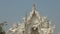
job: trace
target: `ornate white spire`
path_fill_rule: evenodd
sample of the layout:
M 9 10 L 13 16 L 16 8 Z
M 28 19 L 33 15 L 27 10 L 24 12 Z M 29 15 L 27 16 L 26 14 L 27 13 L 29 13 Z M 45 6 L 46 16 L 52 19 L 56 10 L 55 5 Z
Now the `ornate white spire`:
M 38 12 L 36 10 L 36 4 L 34 2 L 32 9 L 32 13 L 31 11 L 32 15 L 33 17 L 34 15 L 37 16 Z
M 32 9 L 34 12 L 36 10 L 36 6 L 34 2 Z
M 36 7 L 34 3 L 32 9 L 33 15 L 32 13 L 33 16 L 36 15 Z
M 34 0 L 34 3 L 32 9 L 33 12 L 36 12 L 36 0 Z

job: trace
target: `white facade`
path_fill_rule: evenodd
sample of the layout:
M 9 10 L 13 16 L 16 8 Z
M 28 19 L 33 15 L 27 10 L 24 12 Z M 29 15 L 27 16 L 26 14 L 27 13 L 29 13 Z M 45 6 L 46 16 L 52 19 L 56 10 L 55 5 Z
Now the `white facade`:
M 7 32 L 7 34 L 52 34 L 54 27 L 50 25 L 50 23 L 48 22 L 51 22 L 47 19 L 48 18 L 44 16 L 44 17 L 38 14 L 38 12 L 36 10 L 35 3 L 32 8 L 32 11 L 28 17 L 27 14 L 25 18 L 24 19 L 24 23 L 18 24 L 14 24 L 12 28 L 10 28 Z

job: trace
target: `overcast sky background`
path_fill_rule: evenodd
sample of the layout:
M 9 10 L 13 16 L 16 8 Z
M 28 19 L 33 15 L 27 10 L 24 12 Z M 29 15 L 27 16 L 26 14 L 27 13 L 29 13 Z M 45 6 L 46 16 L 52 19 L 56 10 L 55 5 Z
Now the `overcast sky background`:
M 14 22 L 18 22 L 18 20 L 21 24 L 22 20 L 22 17 L 24 17 L 26 13 L 27 10 L 28 14 L 32 9 L 32 6 L 34 2 L 34 0 L 0 0 L 0 22 L 7 21 L 8 22 L 7 29 L 6 30 L 11 27 Z M 40 15 L 45 16 L 47 16 L 49 20 L 51 20 L 53 25 L 54 23 L 56 26 L 55 31 L 54 29 L 54 34 L 58 34 L 59 31 L 60 33 L 60 0 L 36 0 L 36 7 Z

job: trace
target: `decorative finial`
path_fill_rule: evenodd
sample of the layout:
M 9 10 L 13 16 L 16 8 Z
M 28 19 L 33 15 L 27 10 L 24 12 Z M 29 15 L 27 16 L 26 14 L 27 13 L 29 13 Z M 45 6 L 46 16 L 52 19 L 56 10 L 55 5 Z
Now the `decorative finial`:
M 36 10 L 36 6 L 34 2 L 33 7 L 34 12 Z
M 33 12 L 36 10 L 36 0 L 34 0 L 34 3 L 32 8 Z
M 33 16 L 36 15 L 36 0 L 34 0 L 34 3 L 32 9 L 33 15 L 32 13 Z

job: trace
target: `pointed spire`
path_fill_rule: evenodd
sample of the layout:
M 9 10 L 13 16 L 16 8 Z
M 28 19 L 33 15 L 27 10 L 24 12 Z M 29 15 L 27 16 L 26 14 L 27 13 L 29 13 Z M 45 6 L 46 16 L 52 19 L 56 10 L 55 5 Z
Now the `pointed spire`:
M 35 13 L 36 9 L 36 6 L 34 2 L 32 9 L 33 15 L 33 16 L 36 15 L 36 11 Z
M 35 3 L 34 3 L 32 9 L 34 13 L 36 9 Z
M 32 9 L 34 13 L 36 9 L 36 0 L 34 0 L 34 3 Z
M 32 8 L 32 16 L 37 15 L 38 12 L 36 10 L 36 1 L 38 0 L 34 0 L 34 2 Z

